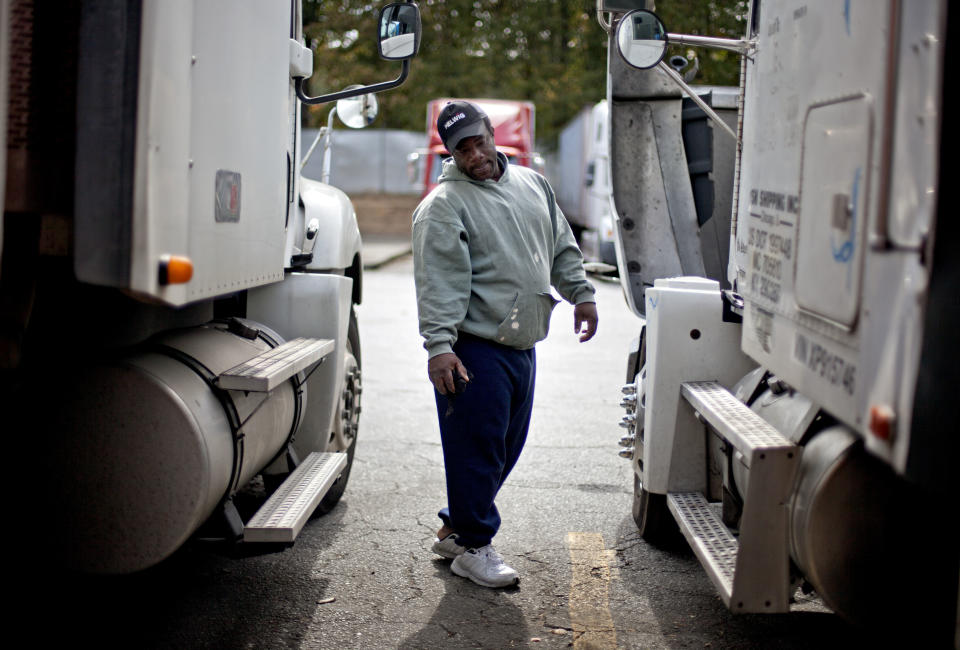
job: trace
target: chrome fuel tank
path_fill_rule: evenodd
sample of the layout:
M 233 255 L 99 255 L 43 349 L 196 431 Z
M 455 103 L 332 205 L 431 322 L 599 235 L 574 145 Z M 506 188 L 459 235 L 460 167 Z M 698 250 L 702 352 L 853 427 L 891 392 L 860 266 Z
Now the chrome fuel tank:
M 231 333 L 225 324 L 214 324 L 167 333 L 130 355 L 76 372 L 76 382 L 53 416 L 48 499 L 59 529 L 67 533 L 61 551 L 68 564 L 84 572 L 125 573 L 149 567 L 173 553 L 214 511 L 221 501 L 244 485 L 281 452 L 299 422 L 303 387 L 295 389 L 296 377 L 267 393 L 218 390 L 216 376 L 283 341 L 262 326 L 248 321 L 246 335 Z

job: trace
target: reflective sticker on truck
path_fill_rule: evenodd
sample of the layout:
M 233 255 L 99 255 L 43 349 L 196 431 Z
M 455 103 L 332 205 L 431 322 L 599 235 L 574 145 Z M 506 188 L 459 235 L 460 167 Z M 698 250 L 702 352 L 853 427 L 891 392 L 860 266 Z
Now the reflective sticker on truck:
M 224 170 L 217 170 L 215 185 L 215 221 L 220 222 L 238 222 L 240 217 L 240 205 L 241 173 Z

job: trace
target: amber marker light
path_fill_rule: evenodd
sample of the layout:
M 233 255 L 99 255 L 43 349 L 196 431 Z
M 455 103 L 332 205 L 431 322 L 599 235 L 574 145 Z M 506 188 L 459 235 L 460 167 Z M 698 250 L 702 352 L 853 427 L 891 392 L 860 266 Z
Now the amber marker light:
M 179 284 L 185 284 L 191 280 L 193 273 L 193 266 L 192 261 L 188 258 L 183 256 L 167 255 L 163 255 L 160 259 L 158 270 L 158 281 L 160 285 Z
M 893 426 L 895 418 L 895 414 L 892 408 L 887 405 L 879 404 L 870 406 L 870 411 L 869 430 L 878 438 L 886 441 L 890 440 L 893 434 Z

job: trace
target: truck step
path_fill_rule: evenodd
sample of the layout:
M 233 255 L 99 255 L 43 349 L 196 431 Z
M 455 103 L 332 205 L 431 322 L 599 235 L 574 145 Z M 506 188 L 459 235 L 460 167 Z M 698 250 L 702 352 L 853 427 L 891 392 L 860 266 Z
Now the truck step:
M 668 494 L 668 506 L 729 608 L 734 612 L 769 613 L 789 611 L 790 586 L 789 569 L 788 505 L 797 474 L 802 450 L 715 381 L 682 383 L 681 394 L 701 418 L 743 455 L 742 461 L 750 468 L 749 480 L 738 486 L 743 500 L 743 509 L 739 523 L 739 536 L 736 540 L 700 492 L 678 492 Z
M 734 579 L 739 543 L 701 493 L 697 492 L 668 493 L 667 498 L 668 507 L 676 520 L 689 545 L 692 548 L 728 607 L 733 591 Z
M 264 352 L 245 362 L 234 367 L 221 374 L 217 380 L 220 388 L 227 390 L 239 390 L 255 392 L 268 392 L 302 370 L 326 356 L 335 348 L 335 342 L 329 339 L 296 338 Z
M 347 465 L 347 454 L 342 452 L 332 453 L 311 452 L 271 496 L 245 526 L 243 538 L 245 542 L 288 543 L 293 542 L 314 510 Z
M 752 467 L 756 459 L 762 455 L 767 458 L 772 454 L 792 457 L 793 452 L 798 450 L 797 446 L 730 393 L 726 388 L 716 382 L 688 382 L 681 385 L 681 393 L 706 422 L 743 454 L 747 467 Z

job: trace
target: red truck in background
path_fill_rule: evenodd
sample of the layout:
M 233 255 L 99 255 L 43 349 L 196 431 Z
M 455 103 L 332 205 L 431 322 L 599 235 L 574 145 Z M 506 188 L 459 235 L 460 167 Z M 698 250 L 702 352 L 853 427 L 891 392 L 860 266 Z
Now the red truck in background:
M 544 166 L 542 157 L 534 151 L 535 117 L 535 107 L 532 102 L 494 99 L 466 99 L 478 106 L 488 115 L 494 128 L 497 149 L 505 154 L 512 163 L 532 168 L 543 174 Z M 436 185 L 441 172 L 442 162 L 449 154 L 439 136 L 436 126 L 438 116 L 443 107 L 455 98 L 441 98 L 428 101 L 426 116 L 427 148 L 411 154 L 408 159 L 411 165 L 411 180 L 423 184 L 422 196 L 426 196 Z

